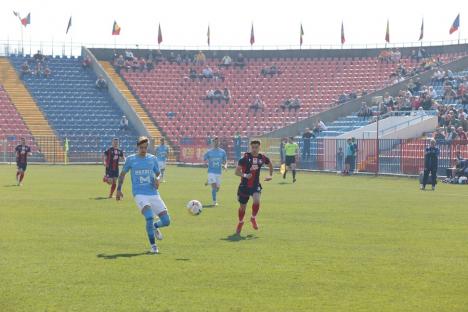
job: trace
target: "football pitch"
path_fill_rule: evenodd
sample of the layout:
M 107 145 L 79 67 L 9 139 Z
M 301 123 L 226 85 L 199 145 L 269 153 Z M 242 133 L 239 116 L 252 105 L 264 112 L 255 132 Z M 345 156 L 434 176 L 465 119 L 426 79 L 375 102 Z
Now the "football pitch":
M 342 177 L 330 174 L 298 173 L 298 182 L 292 185 L 290 175 L 285 183 L 277 172 L 272 182 L 263 182 L 262 204 L 257 218 L 261 230 L 255 232 L 247 221 L 251 211 L 249 206 L 243 231 L 240 237 L 233 235 L 237 222 L 236 190 L 239 180 L 230 168 L 224 175 L 217 208 L 205 208 L 200 216 L 190 216 L 185 207 L 187 200 L 197 199 L 205 204 L 211 201 L 210 188 L 205 186 L 206 169 L 169 166 L 166 181 L 159 189 L 173 219 L 170 227 L 163 229 L 164 240 L 159 243 L 161 255 L 149 255 L 144 220 L 133 201 L 128 176 L 123 190 L 126 198 L 121 202 L 105 199 L 110 187 L 101 182 L 104 167 L 88 165 L 64 166 L 30 165 L 23 186 L 15 187 L 15 166 L 0 165 L 0 311 L 335 311 L 468 311 L 468 190 L 463 186 L 439 184 L 436 192 L 421 192 L 415 179 L 387 177 Z

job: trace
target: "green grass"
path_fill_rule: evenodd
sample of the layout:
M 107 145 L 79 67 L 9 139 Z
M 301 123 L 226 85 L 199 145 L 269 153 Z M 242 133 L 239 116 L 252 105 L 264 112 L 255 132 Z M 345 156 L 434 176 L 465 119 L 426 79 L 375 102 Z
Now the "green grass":
M 101 182 L 103 170 L 102 166 L 29 166 L 24 186 L 13 186 L 15 171 L 14 166 L 2 165 L 0 173 L 0 311 L 336 311 L 468 311 L 468 193 L 466 187 L 440 184 L 436 192 L 419 192 L 416 180 L 407 178 L 341 177 L 332 175 L 299 173 L 297 184 L 284 183 L 277 174 L 272 182 L 265 182 L 261 208 L 258 219 L 261 229 L 256 233 L 247 222 L 240 240 L 232 237 L 237 221 L 237 204 L 235 194 L 238 182 L 231 169 L 224 174 L 219 207 L 205 209 L 201 216 L 193 217 L 186 212 L 185 203 L 192 198 L 209 203 L 210 191 L 203 184 L 206 178 L 205 169 L 168 167 L 167 182 L 161 186 L 161 193 L 170 211 L 173 223 L 163 231 L 165 238 L 160 244 L 161 255 L 149 255 L 144 222 L 131 197 L 129 183 L 124 186 L 125 201 L 99 199 L 107 194 L 109 187 Z

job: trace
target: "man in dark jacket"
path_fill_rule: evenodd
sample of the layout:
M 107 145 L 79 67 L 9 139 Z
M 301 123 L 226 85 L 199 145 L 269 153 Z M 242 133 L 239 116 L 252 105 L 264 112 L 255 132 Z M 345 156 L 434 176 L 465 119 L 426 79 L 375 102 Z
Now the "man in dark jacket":
M 436 181 L 437 177 L 438 162 L 438 158 L 440 153 L 439 148 L 436 147 L 436 142 L 433 138 L 430 141 L 430 146 L 426 148 L 425 152 L 424 163 L 424 174 L 422 183 L 419 189 L 424 190 L 429 178 L 429 173 L 431 174 L 431 178 L 432 190 L 435 190 Z

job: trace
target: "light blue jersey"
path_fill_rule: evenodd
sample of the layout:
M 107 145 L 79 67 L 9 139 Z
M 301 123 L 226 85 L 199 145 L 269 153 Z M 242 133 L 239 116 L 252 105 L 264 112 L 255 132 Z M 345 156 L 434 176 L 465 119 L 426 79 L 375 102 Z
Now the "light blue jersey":
M 222 171 L 222 167 L 223 163 L 227 161 L 227 158 L 226 153 L 223 149 L 219 148 L 214 148 L 207 151 L 204 156 L 204 160 L 208 162 L 208 173 L 219 174 L 221 174 Z
M 167 145 L 159 145 L 156 149 L 156 156 L 158 161 L 163 161 L 164 163 L 167 159 L 167 156 L 169 152 L 169 149 Z
M 153 154 L 148 154 L 144 157 L 140 156 L 137 154 L 133 154 L 127 158 L 123 167 L 122 172 L 126 173 L 131 169 L 132 190 L 133 196 L 138 195 L 159 195 L 158 191 L 155 186 L 155 175 L 160 173 L 156 158 Z

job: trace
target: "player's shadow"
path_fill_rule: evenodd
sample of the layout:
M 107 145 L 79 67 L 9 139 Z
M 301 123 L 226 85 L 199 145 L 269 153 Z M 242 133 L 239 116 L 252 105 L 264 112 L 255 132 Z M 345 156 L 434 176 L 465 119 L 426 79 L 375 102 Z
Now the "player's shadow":
M 111 199 L 108 197 L 96 197 L 92 198 L 88 198 L 91 200 L 102 200 Z
M 221 239 L 222 240 L 230 242 L 236 242 L 248 240 L 258 239 L 258 237 L 252 234 L 246 235 L 247 236 L 242 236 L 238 234 L 235 233 L 233 234 Z
M 277 184 L 281 185 L 289 184 L 291 183 L 284 181 L 282 181 Z
M 148 251 L 147 252 L 135 253 L 130 253 L 112 254 L 98 254 L 97 256 L 98 258 L 102 258 L 108 260 L 112 260 L 120 258 L 130 258 L 139 256 L 152 255 L 152 253 Z
M 4 187 L 16 187 L 19 185 L 15 184 L 11 184 L 7 185 L 2 186 Z
M 215 205 L 211 204 L 207 205 L 204 205 L 203 208 L 212 208 L 217 207 Z

